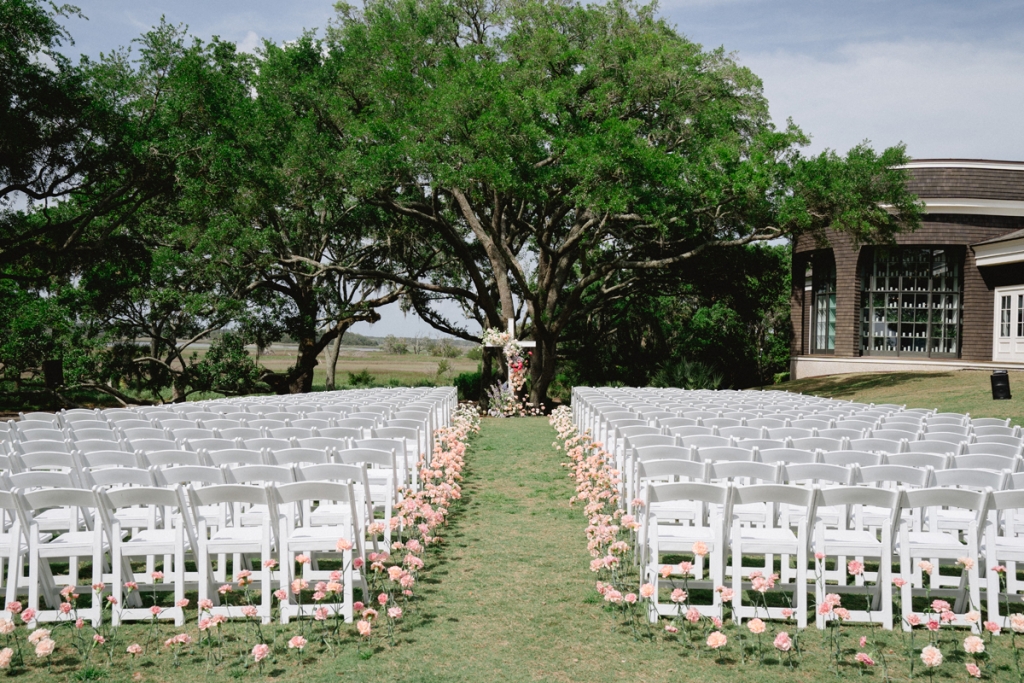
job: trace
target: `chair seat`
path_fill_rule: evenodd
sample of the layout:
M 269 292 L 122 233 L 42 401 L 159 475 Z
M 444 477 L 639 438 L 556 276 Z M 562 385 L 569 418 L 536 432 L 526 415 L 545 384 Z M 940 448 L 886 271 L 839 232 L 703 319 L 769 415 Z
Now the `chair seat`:
M 908 532 L 908 538 L 913 554 L 921 553 L 926 556 L 929 552 L 939 554 L 948 552 L 953 553 L 962 553 L 969 547 L 952 534 L 940 532 Z M 949 554 L 940 556 L 951 557 L 960 555 Z M 901 547 L 899 539 L 897 539 L 897 548 Z
M 44 557 L 65 557 L 79 555 L 86 556 L 92 554 L 96 536 L 93 531 L 76 531 L 62 534 L 43 543 L 39 548 L 39 556 Z M 102 545 L 104 551 L 110 550 L 108 541 L 104 538 Z
M 824 542 L 830 554 L 839 554 L 876 555 L 881 553 L 882 545 L 873 532 L 854 530 L 826 529 L 824 533 Z
M 293 530 L 287 538 L 286 544 L 289 549 L 308 550 L 336 550 L 338 540 L 344 537 L 351 541 L 351 530 L 346 526 L 318 526 L 316 527 L 304 527 Z
M 696 541 L 702 541 L 708 546 L 709 550 L 714 550 L 715 533 L 712 529 L 704 527 L 677 525 L 667 525 L 658 523 L 657 529 L 659 552 L 684 550 L 688 552 Z
M 753 554 L 770 553 L 794 552 L 798 543 L 798 536 L 789 529 L 744 527 L 740 531 L 740 538 L 738 539 L 742 546 L 743 552 L 748 552 Z
M 310 525 L 315 526 L 336 525 L 345 524 L 351 521 L 350 511 L 348 506 L 336 504 L 321 504 L 309 514 Z
M 263 534 L 263 528 L 256 526 L 251 527 L 229 527 L 215 531 L 211 536 L 207 546 L 209 551 L 214 553 L 247 552 L 259 552 L 262 546 Z
M 174 529 L 143 529 L 132 535 L 130 539 L 123 543 L 121 553 L 127 555 L 137 555 L 163 553 L 173 554 L 177 546 L 177 535 Z M 183 535 L 184 548 L 186 552 L 191 550 L 187 535 Z

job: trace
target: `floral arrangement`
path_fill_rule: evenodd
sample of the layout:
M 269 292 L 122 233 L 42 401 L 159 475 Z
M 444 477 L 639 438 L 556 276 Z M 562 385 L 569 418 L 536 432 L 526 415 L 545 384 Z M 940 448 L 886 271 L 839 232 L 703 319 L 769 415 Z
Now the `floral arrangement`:
M 732 600 L 732 590 L 721 585 L 715 589 L 721 595 L 721 612 L 709 618 L 689 604 L 688 586 L 674 588 L 666 599 L 675 605 L 675 612 L 655 630 L 650 621 L 655 586 L 642 580 L 635 551 L 638 522 L 622 509 L 619 491 L 620 473 L 614 469 L 614 457 L 587 433 L 579 434 L 574 423 L 571 408 L 561 405 L 548 418 L 558 437 L 552 447 L 566 454 L 569 477 L 576 486 L 570 503 L 581 505 L 589 523 L 586 529 L 591 570 L 599 576 L 595 586 L 603 601 L 621 615 L 636 638 L 653 639 L 657 630 L 665 640 L 696 648 L 696 657 L 702 656 L 698 642 L 721 663 L 731 638 L 739 643 L 740 661 L 765 664 L 765 651 L 775 651 L 780 666 L 793 666 L 808 647 L 795 625 L 793 608 L 781 609 L 782 620 L 756 616 L 738 627 L 725 610 Z M 983 621 L 981 612 L 973 608 L 966 615 L 968 623 L 979 624 L 983 636 L 957 631 L 949 602 L 929 599 L 924 618 L 914 614 L 890 633 L 874 628 L 851 643 L 847 642 L 849 610 L 843 606 L 842 596 L 830 592 L 815 609 L 826 619 L 820 646 L 828 656 L 829 667 L 836 675 L 858 668 L 862 674 L 878 665 L 882 680 L 891 680 L 892 652 L 902 650 L 906 657 L 901 663 L 913 678 L 917 667 L 922 665 L 930 680 L 937 674 L 949 678 L 1009 680 L 1009 671 L 992 666 L 987 648 L 998 642 L 1003 630 L 995 621 Z M 1017 681 L 1024 681 L 1016 635 L 1024 635 L 1024 613 L 1011 613 L 1008 605 L 1010 639 L 1002 639 L 1011 652 Z M 767 607 L 766 594 L 779 576 L 752 571 L 751 588 L 755 605 Z M 684 560 L 678 565 L 661 567 L 662 578 L 677 574 L 689 577 L 695 564 Z M 863 562 L 850 561 L 847 572 L 854 577 L 865 572 Z M 1001 565 L 990 568 L 1004 583 L 1008 567 Z M 695 559 L 708 552 L 699 541 L 691 548 Z M 927 577 L 937 570 L 927 561 L 918 566 Z M 816 571 L 824 571 L 824 555 L 815 555 Z M 964 557 L 956 564 L 969 569 L 975 560 Z M 902 577 L 892 579 L 897 590 L 903 585 Z M 633 507 L 642 506 L 643 500 L 633 500 Z
M 265 662 L 284 656 L 298 656 L 313 645 L 326 652 L 345 644 L 354 632 L 359 645 L 395 644 L 395 635 L 411 606 L 415 584 L 426 563 L 424 557 L 429 546 L 441 541 L 438 530 L 445 525 L 454 503 L 460 499 L 464 458 L 469 438 L 480 431 L 479 415 L 471 408 L 462 405 L 454 411 L 451 426 L 435 430 L 435 446 L 429 464 L 422 455 L 419 460 L 422 489 L 416 492 L 406 491 L 391 521 L 395 539 L 388 548 L 367 555 L 365 574 L 370 591 L 352 606 L 356 616 L 353 626 L 343 621 L 343 571 L 332 572 L 329 580 L 312 584 L 298 577 L 289 588 L 296 595 L 310 595 L 315 606 L 305 619 L 298 619 L 293 626 L 263 625 L 258 613 L 259 592 L 252 590 L 252 572 L 243 569 L 218 589 L 224 601 L 239 604 L 245 620 L 233 622 L 222 614 L 214 614 L 211 600 L 199 603 L 195 632 L 184 629 L 160 641 L 157 635 L 157 618 L 167 607 L 153 606 L 148 637 L 128 643 L 120 627 L 110 626 L 110 614 L 120 607 L 112 595 L 104 595 L 105 585 L 99 582 L 91 587 L 103 604 L 103 623 L 95 627 L 79 616 L 77 587 L 67 586 L 61 592 L 60 619 L 44 628 L 36 628 L 36 613 L 13 601 L 5 607 L 11 619 L 0 619 L 0 669 L 12 675 L 31 667 L 33 662 L 50 667 L 56 651 L 65 664 L 73 653 L 86 668 L 94 665 L 97 656 L 112 666 L 116 656 L 135 659 L 169 657 L 173 666 L 198 649 L 205 652 L 208 670 L 231 658 L 262 670 Z M 370 523 L 367 534 L 374 543 L 384 538 L 384 522 Z M 350 550 L 354 545 L 349 539 L 338 539 L 338 550 Z M 278 604 L 289 599 L 284 587 L 274 592 Z M 127 595 L 139 588 L 133 581 L 124 585 Z M 295 558 L 300 567 L 312 560 L 301 554 Z M 173 607 L 188 608 L 190 600 L 182 598 Z M 355 568 L 365 567 L 362 557 L 351 560 Z M 164 579 L 161 571 L 152 573 L 154 584 Z M 267 558 L 265 566 L 276 569 L 277 561 Z
M 489 401 L 488 415 L 495 417 L 519 417 L 543 415 L 543 408 L 517 398 L 527 382 L 527 358 L 520 343 L 507 332 L 488 327 L 484 332 L 482 340 L 484 346 L 501 346 L 505 357 L 509 375 L 508 381 L 496 384 L 486 390 Z

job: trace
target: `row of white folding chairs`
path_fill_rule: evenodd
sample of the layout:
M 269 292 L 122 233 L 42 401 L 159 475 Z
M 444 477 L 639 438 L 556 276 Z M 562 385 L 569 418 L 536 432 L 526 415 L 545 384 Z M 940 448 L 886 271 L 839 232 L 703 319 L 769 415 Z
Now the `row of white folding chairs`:
M 865 436 L 858 438 L 840 430 L 807 434 L 794 429 L 767 430 L 763 432 L 741 431 L 751 428 L 683 427 L 663 428 L 662 432 L 652 427 L 630 426 L 618 428 L 608 442 L 608 450 L 616 451 L 631 444 L 672 443 L 674 439 L 688 445 L 734 445 L 772 447 L 878 450 L 890 452 L 926 451 L 961 454 L 972 453 L 992 453 L 1012 456 L 1024 454 L 1024 446 L 1011 437 L 979 437 L 972 443 L 951 435 L 935 434 L 930 438 L 915 440 L 896 438 L 884 438 L 877 436 Z
M 624 506 L 629 513 L 645 482 L 651 480 L 672 480 L 711 481 L 726 478 L 742 477 L 774 483 L 793 481 L 810 481 L 843 485 L 869 483 L 873 485 L 942 486 L 1002 489 L 1024 488 L 1024 459 L 998 456 L 954 456 L 912 453 L 891 455 L 853 451 L 813 452 L 773 449 L 758 453 L 759 459 L 742 459 L 743 454 L 732 452 L 706 452 L 690 453 L 676 447 L 651 447 L 638 450 L 625 472 Z
M 393 452 L 402 484 L 418 491 L 419 483 L 417 461 L 421 454 L 422 440 L 416 434 L 413 439 L 401 438 L 405 434 L 395 434 L 393 439 L 381 430 L 376 438 L 339 438 L 313 437 L 302 439 L 198 440 L 194 441 L 142 440 L 134 442 L 90 442 L 86 449 L 84 442 L 66 443 L 40 441 L 22 445 L 20 451 L 0 457 L 0 468 L 12 471 L 45 467 L 47 463 L 61 462 L 61 454 L 76 454 L 81 462 L 100 462 L 125 464 L 134 459 L 138 465 L 221 464 L 237 461 L 250 462 L 259 454 L 264 464 L 290 464 L 294 462 L 331 462 L 331 452 L 357 448 L 370 448 Z
M 341 442 L 340 447 L 314 448 L 297 448 L 250 450 L 242 448 L 211 451 L 202 450 L 196 451 L 173 450 L 161 451 L 105 451 L 85 453 L 74 451 L 70 453 L 44 452 L 11 457 L 0 463 L 7 472 L 14 474 L 45 471 L 72 472 L 106 469 L 114 470 L 106 475 L 115 478 L 118 470 L 137 468 L 146 470 L 151 468 L 170 469 L 181 467 L 198 467 L 275 466 L 343 464 L 365 463 L 370 466 L 372 478 L 387 482 L 393 490 L 393 498 L 397 500 L 401 491 L 410 486 L 409 469 L 392 440 L 366 440 L 357 442 Z
M 925 620 L 938 617 L 914 610 L 914 596 L 954 597 L 952 624 L 978 629 L 980 620 L 968 614 L 982 609 L 981 588 L 987 589 L 987 619 L 1006 626 L 1008 615 L 1000 613 L 1000 599 L 1006 597 L 994 572 L 983 583 L 979 568 L 1024 561 L 1024 541 L 1015 522 L 1024 507 L 1024 490 L 982 491 L 936 487 L 909 490 L 854 486 L 824 488 L 773 484 L 744 485 L 693 483 L 650 484 L 645 491 L 645 509 L 649 511 L 640 528 L 644 580 L 660 588 L 666 580 L 671 588 L 685 583 L 691 588 L 714 588 L 726 584 L 726 564 L 731 558 L 732 612 L 737 622 L 757 616 L 783 618 L 781 608 L 743 604 L 744 589 L 750 587 L 750 569 L 743 566 L 743 557 L 764 556 L 764 576 L 774 573 L 774 556 L 782 555 L 780 584 L 793 593 L 793 605 L 798 625 L 805 626 L 809 607 L 807 585 L 813 578 L 818 606 L 828 592 L 867 595 L 866 609 L 851 609 L 850 620 L 881 623 L 884 628 L 892 628 L 892 599 L 893 557 L 900 559 L 902 626 L 909 630 L 912 615 Z M 689 553 L 698 541 L 708 548 L 709 573 L 705 579 L 704 561 L 694 562 L 690 574 L 677 581 L 681 568 L 661 563 L 661 556 Z M 847 558 L 878 560 L 874 586 L 865 586 L 865 576 L 858 571 L 850 580 Z M 960 567 L 967 581 L 944 586 L 935 581 L 944 566 Z M 817 552 L 823 561 L 835 559 L 836 570 L 809 572 L 809 559 Z M 685 520 L 672 510 L 686 503 L 698 505 L 707 512 Z M 697 606 L 704 614 L 717 615 L 722 607 L 720 593 L 716 591 L 709 603 Z M 675 613 L 679 606 L 665 603 L 658 597 L 651 615 Z M 953 525 L 943 526 L 939 511 L 961 513 Z M 934 571 L 926 580 L 921 564 L 930 562 Z M 822 628 L 829 614 L 819 613 L 817 623 Z M 1019 583 L 1008 589 L 1015 600 Z
M 124 583 L 133 581 L 139 590 L 173 590 L 176 605 L 162 610 L 156 618 L 173 619 L 180 626 L 185 618 L 177 603 L 186 593 L 185 557 L 194 556 L 198 570 L 196 580 L 200 600 L 209 599 L 218 605 L 218 592 L 213 588 L 212 555 L 242 557 L 244 562 L 233 561 L 232 572 L 236 579 L 243 568 L 251 568 L 263 591 L 257 613 L 266 623 L 270 620 L 271 597 L 275 584 L 285 589 L 289 596 L 281 605 L 282 621 L 313 606 L 299 604 L 301 598 L 288 589 L 297 553 L 336 554 L 342 556 L 342 592 L 336 606 L 348 622 L 352 617 L 352 588 L 362 578 L 351 560 L 364 552 L 356 527 L 356 500 L 351 482 L 304 481 L 256 486 L 235 484 L 189 487 L 164 488 L 140 486 L 108 490 L 75 488 L 0 491 L 0 508 L 17 519 L 0 541 L 0 553 L 9 563 L 7 593 L 8 603 L 17 597 L 20 583 L 26 588 L 29 607 L 37 612 L 31 623 L 67 619 L 57 608 L 61 601 L 49 565 L 50 560 L 92 557 L 92 583 L 108 583 L 117 602 L 111 613 L 114 622 L 155 618 L 150 611 L 142 608 L 138 592 L 122 595 Z M 84 511 L 92 526 L 55 535 L 41 531 L 35 515 L 64 505 Z M 222 515 L 211 524 L 205 515 L 193 517 L 191 512 L 212 507 L 223 510 L 238 505 L 261 510 L 258 527 L 241 525 L 242 515 Z M 150 573 L 133 572 L 129 559 L 164 557 L 163 580 L 159 585 Z M 79 608 L 78 615 L 97 624 L 103 619 L 103 596 L 94 592 L 89 605 Z M 147 528 L 128 531 L 120 522 L 119 513 L 137 514 L 141 508 L 149 508 Z M 241 606 L 215 606 L 212 611 L 231 617 L 242 616 Z M 312 518 L 324 506 L 330 508 L 319 526 Z M 280 570 L 275 571 L 265 561 L 278 558 Z M 340 538 L 352 545 L 341 552 Z M 308 578 L 314 578 L 312 569 L 303 568 Z

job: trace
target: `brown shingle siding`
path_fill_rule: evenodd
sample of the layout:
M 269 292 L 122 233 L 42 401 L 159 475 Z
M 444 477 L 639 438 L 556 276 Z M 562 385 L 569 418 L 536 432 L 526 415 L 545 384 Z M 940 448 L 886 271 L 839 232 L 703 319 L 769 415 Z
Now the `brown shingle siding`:
M 968 198 L 1024 201 L 1024 171 L 969 168 L 912 168 L 912 177 L 908 184 L 908 190 L 922 198 Z

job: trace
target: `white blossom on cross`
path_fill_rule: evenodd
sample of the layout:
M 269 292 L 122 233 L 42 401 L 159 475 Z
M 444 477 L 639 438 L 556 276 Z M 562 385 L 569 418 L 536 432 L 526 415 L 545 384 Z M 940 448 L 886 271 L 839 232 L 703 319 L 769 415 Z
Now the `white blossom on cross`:
M 510 342 L 516 342 L 521 348 L 536 348 L 536 341 L 521 341 L 515 339 L 515 326 L 514 319 L 510 318 L 508 320 L 508 337 Z M 486 347 L 491 348 L 501 348 L 506 344 L 485 344 Z

